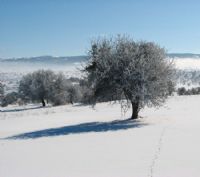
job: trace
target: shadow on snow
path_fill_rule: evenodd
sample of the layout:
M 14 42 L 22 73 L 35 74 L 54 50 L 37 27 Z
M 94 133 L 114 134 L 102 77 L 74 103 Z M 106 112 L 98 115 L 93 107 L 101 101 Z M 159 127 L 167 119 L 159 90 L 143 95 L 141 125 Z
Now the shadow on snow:
M 76 134 L 85 133 L 96 132 L 100 132 L 115 131 L 124 130 L 132 128 L 138 128 L 146 125 L 146 123 L 142 123 L 141 121 L 137 120 L 116 120 L 118 121 L 106 122 L 96 122 L 84 123 L 75 125 L 71 125 L 62 127 L 46 129 L 37 131 L 34 131 L 26 133 L 16 135 L 6 138 L 7 139 L 33 139 L 45 137 L 51 137 L 63 135 Z
M 42 106 L 38 106 L 36 107 L 22 108 L 11 109 L 1 110 L 0 111 L 1 112 L 17 112 L 31 110 L 38 109 L 49 108 L 49 106 L 44 107 Z

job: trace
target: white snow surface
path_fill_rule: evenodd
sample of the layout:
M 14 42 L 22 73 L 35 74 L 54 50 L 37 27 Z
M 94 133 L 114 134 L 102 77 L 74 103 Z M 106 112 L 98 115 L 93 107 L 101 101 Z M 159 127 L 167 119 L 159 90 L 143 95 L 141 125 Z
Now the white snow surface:
M 177 69 L 188 70 L 200 70 L 200 58 L 175 58 L 174 61 Z
M 40 108 L 36 105 L 22 106 L 14 106 L 5 108 L 1 108 L 0 117 L 0 177 L 200 177 L 200 158 L 199 154 L 200 148 L 200 139 L 198 138 L 200 133 L 200 111 L 199 106 L 200 100 L 200 96 L 175 96 L 170 98 L 164 106 L 158 109 L 152 108 L 146 108 L 140 112 L 141 118 L 136 121 L 125 120 L 130 116 L 131 112 L 127 112 L 125 116 L 122 116 L 119 104 L 111 104 L 105 103 L 97 104 L 94 109 L 89 106 L 70 105 L 55 107 Z

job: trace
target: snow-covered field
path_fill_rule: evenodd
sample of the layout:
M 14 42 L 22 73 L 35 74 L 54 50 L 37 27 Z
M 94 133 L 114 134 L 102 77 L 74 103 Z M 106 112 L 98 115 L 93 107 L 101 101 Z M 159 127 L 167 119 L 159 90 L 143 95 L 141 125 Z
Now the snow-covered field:
M 181 58 L 175 58 L 174 61 L 176 65 L 177 69 L 182 69 L 182 70 L 186 69 L 189 70 L 187 69 L 192 70 L 190 69 L 195 70 L 200 70 L 200 58 L 183 58 L 185 59 Z
M 200 177 L 200 155 L 199 157 L 200 146 L 199 133 L 200 135 L 200 111 L 199 106 L 200 100 L 200 96 L 183 96 L 177 97 L 175 96 L 170 98 L 164 106 L 158 109 L 150 108 L 143 109 L 140 114 L 141 118 L 136 121 L 125 120 L 131 115 L 129 111 L 124 117 L 120 111 L 120 106 L 103 103 L 99 104 L 93 109 L 89 106 L 69 105 L 56 107 L 38 108 L 36 104 L 28 107 L 13 107 L 1 108 L 0 117 L 0 177 Z

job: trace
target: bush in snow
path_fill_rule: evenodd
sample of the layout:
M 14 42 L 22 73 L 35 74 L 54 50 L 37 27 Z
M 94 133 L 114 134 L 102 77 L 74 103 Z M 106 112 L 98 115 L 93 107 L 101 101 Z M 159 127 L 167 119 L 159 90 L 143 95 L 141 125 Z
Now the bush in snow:
M 138 114 L 139 110 L 145 106 L 158 106 L 162 104 L 165 100 L 169 94 L 169 83 L 174 86 L 173 78 L 175 69 L 174 71 L 173 63 L 166 59 L 165 50 L 157 45 L 151 42 L 137 42 L 127 37 L 122 37 L 118 36 L 117 38 L 105 39 L 100 39 L 92 42 L 91 47 L 89 54 L 90 59 L 89 62 L 85 68 L 93 95 L 94 99 L 94 103 L 107 97 L 114 98 L 118 98 L 123 105 L 124 101 L 124 97 L 127 101 L 125 105 L 126 105 L 127 109 L 132 104 L 132 119 L 138 118 Z
M 178 95 L 186 95 L 186 91 L 187 92 L 185 88 L 186 87 L 181 87 L 180 89 L 179 87 L 177 91 Z
M 81 90 L 79 85 L 77 84 L 72 84 L 68 86 L 67 89 L 68 101 L 72 104 L 75 102 L 81 102 Z
M 54 80 L 52 80 L 51 86 L 48 91 L 49 92 L 48 95 L 47 101 L 51 102 L 52 104 L 56 106 L 58 105 L 62 105 L 67 103 L 68 101 L 67 102 L 68 97 L 67 92 L 67 88 L 69 84 L 66 80 L 65 76 L 61 73 L 57 74 L 54 74 Z
M 75 102 L 79 102 L 80 100 L 80 89 L 78 84 L 72 83 L 73 82 L 69 79 L 66 79 L 63 74 L 58 74 L 56 77 L 56 79 L 53 87 L 52 88 L 51 92 L 51 96 L 49 100 L 55 105 L 60 105 L 64 104 L 69 103 L 73 104 Z
M 200 87 L 196 87 L 198 88 L 193 88 L 189 90 L 192 95 L 196 95 L 200 94 Z
M 80 102 L 84 104 L 92 104 L 93 102 L 93 95 L 92 97 L 93 93 L 92 90 L 89 85 L 87 78 L 83 78 L 85 79 L 81 79 L 79 83 L 80 93 L 81 93 L 80 98 Z
M 177 91 L 178 95 L 182 96 L 180 95 L 196 95 L 200 94 L 200 87 L 194 88 L 193 88 L 186 90 L 185 87 L 181 87 L 180 89 L 179 87 Z
M 10 104 L 16 103 L 17 102 L 19 98 L 19 94 L 16 92 L 12 92 L 7 94 L 6 94 L 2 100 L 1 104 L 2 106 L 3 107 L 8 106 Z
M 0 102 L 1 102 L 4 96 L 4 86 L 0 81 Z
M 0 95 L 4 95 L 4 86 L 0 81 Z

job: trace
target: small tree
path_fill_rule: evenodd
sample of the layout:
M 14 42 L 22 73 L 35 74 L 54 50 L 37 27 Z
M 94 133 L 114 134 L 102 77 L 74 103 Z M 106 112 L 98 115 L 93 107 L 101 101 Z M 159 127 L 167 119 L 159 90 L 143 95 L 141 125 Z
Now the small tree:
M 75 102 L 80 101 L 81 93 L 80 94 L 80 89 L 79 85 L 75 84 L 77 85 L 70 84 L 72 85 L 69 85 L 67 89 L 68 97 L 68 101 L 72 104 Z
M 19 88 L 19 92 L 22 97 L 23 98 L 27 100 L 29 99 L 33 101 L 41 101 L 42 105 L 44 106 L 46 105 L 45 100 L 45 99 L 48 100 L 49 99 L 51 94 L 50 91 L 52 89 L 56 76 L 53 72 L 49 70 L 45 71 L 44 70 L 41 70 L 25 75 L 20 82 Z
M 35 101 L 40 101 L 44 107 L 46 105 L 45 101 L 50 102 L 54 105 L 62 105 L 73 101 L 76 96 L 76 93 L 72 93 L 68 90 L 73 86 L 71 82 L 72 81 L 67 80 L 63 74 L 62 73 L 56 74 L 52 71 L 48 70 L 41 70 L 25 75 L 20 82 L 19 89 L 20 96 L 23 100 L 28 101 L 28 100 Z
M 62 105 L 68 102 L 69 96 L 67 91 L 68 85 L 71 85 L 71 82 L 67 81 L 67 80 L 63 74 L 61 73 L 55 75 L 55 79 L 50 90 L 49 91 L 49 95 L 48 97 L 50 102 L 57 106 L 58 105 Z
M 80 97 L 80 102 L 84 104 L 92 104 L 93 102 L 93 90 L 91 90 L 90 85 L 87 78 L 82 78 L 84 79 L 81 79 L 79 83 L 81 96 Z
M 88 79 L 93 92 L 94 101 L 95 103 L 103 98 L 108 97 L 117 98 L 122 103 L 124 103 L 124 97 L 127 101 L 126 107 L 129 107 L 130 103 L 132 106 L 132 114 L 131 119 L 137 119 L 139 110 L 145 106 L 158 106 L 165 101 L 169 93 L 169 87 L 172 87 L 173 81 L 173 76 L 174 70 L 172 62 L 166 59 L 165 50 L 157 45 L 151 42 L 137 42 L 127 37 L 118 37 L 114 39 L 100 39 L 92 42 L 91 48 L 89 52 L 90 60 L 85 69 L 88 75 Z

